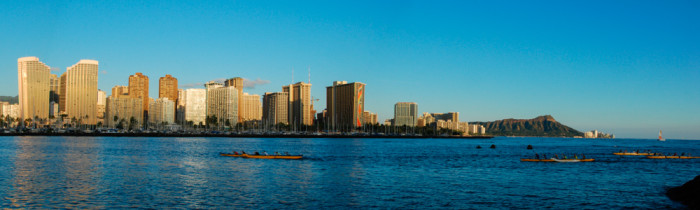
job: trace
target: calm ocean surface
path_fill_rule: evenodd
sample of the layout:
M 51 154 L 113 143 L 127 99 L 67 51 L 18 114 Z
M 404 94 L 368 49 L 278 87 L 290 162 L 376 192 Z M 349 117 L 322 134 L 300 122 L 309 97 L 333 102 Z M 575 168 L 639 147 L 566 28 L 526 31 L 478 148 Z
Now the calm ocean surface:
M 683 207 L 663 196 L 666 188 L 683 184 L 700 174 L 700 159 L 684 160 L 654 160 L 641 157 L 621 157 L 610 154 L 620 150 L 650 149 L 661 152 L 690 152 L 700 157 L 700 141 L 669 140 L 665 142 L 650 140 L 597 140 L 542 138 L 497 138 L 485 140 L 425 139 L 279 139 L 231 138 L 144 138 L 110 137 L 0 137 L 0 206 L 28 208 L 160 208 L 164 207 L 193 208 L 442 208 L 454 209 L 475 208 L 565 208 L 588 209 L 613 208 L 672 208 Z M 303 153 L 308 160 L 268 160 L 219 157 L 219 153 L 234 150 Z M 597 161 L 588 163 L 552 163 L 520 162 L 519 158 L 532 157 L 534 153 L 583 153 Z M 528 144 L 534 145 L 534 150 L 525 150 Z M 497 149 L 489 149 L 490 144 L 495 144 Z M 484 149 L 474 149 L 479 144 Z

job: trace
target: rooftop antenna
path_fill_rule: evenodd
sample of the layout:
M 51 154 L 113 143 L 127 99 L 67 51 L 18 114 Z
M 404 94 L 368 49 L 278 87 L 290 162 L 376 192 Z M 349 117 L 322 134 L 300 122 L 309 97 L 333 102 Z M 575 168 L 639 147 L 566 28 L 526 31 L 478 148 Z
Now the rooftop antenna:
M 293 79 L 294 75 L 294 69 L 292 66 L 292 80 L 290 84 L 293 84 L 294 82 L 294 77 Z

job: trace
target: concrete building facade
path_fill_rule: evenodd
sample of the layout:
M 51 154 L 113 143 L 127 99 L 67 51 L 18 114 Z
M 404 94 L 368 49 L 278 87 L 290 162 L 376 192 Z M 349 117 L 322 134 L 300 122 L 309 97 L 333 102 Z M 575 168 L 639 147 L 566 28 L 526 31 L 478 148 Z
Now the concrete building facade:
M 178 104 L 178 121 L 182 124 L 188 124 L 188 122 L 192 122 L 193 125 L 205 125 L 206 115 L 206 89 L 187 89 L 182 91 L 179 95 Z
M 362 117 L 364 110 L 365 84 L 359 82 L 349 83 L 345 81 L 335 81 L 332 86 L 327 86 L 327 110 L 328 112 L 326 124 L 329 125 L 329 129 L 337 130 L 343 128 L 353 128 L 363 126 Z
M 363 122 L 366 124 L 374 125 L 378 123 L 378 121 L 377 114 L 369 111 L 364 111 L 362 116 L 363 118 Z
M 98 61 L 94 60 L 81 60 L 73 66 L 67 68 L 67 71 L 61 76 L 65 78 L 65 112 L 69 119 L 76 118 L 81 124 L 92 125 L 96 125 L 97 124 L 98 76 Z
M 217 121 L 219 127 L 227 126 L 228 123 L 230 126 L 234 126 L 238 121 L 238 102 L 239 104 L 238 90 L 234 86 L 213 88 L 210 85 L 210 89 L 207 90 L 207 117 L 215 117 Z
M 174 102 L 178 101 L 178 80 L 170 75 L 171 74 L 166 74 L 165 77 L 160 77 L 159 80 L 159 98 L 167 98 Z
M 97 118 L 98 122 L 103 122 L 104 125 L 104 121 L 106 109 L 106 92 L 98 89 L 97 96 Z
M 122 97 L 116 97 L 113 95 L 107 98 L 106 102 L 105 125 L 111 128 L 116 128 L 118 124 L 122 123 L 126 127 L 130 122 L 132 118 L 136 121 L 135 127 L 139 127 L 143 122 L 143 104 L 142 99 L 138 98 Z
M 140 98 L 143 104 L 142 107 L 142 111 L 145 117 L 149 109 L 149 78 L 141 73 L 137 73 L 129 76 L 128 89 L 128 95 L 133 98 Z
M 288 94 L 289 102 L 288 112 L 289 110 L 288 118 L 289 116 L 288 122 L 292 125 L 297 126 L 301 125 L 305 125 L 309 126 L 313 124 L 313 116 L 311 104 L 311 84 L 303 82 L 299 82 L 297 83 L 282 87 L 283 91 Z
M 43 119 L 49 119 L 50 81 L 50 67 L 43 63 L 36 57 L 24 57 L 18 59 L 18 85 L 19 107 L 19 119 L 32 119 L 36 118 Z
M 60 80 L 58 76 L 54 74 L 50 74 L 50 89 L 49 87 L 50 96 L 49 101 L 52 102 L 58 103 L 59 101 L 59 94 Z
M 150 125 L 159 125 L 163 123 L 170 125 L 175 123 L 175 102 L 166 97 L 162 97 L 150 102 L 149 107 L 149 116 L 148 120 Z
M 280 124 L 289 124 L 288 109 L 289 95 L 285 92 L 276 92 L 272 93 L 266 92 L 263 98 L 263 107 L 262 114 L 263 124 L 269 126 Z
M 414 127 L 417 125 L 418 113 L 418 105 L 413 102 L 399 102 L 395 104 L 394 115 L 394 126 L 404 126 Z
M 112 95 L 110 96 L 117 97 L 128 97 L 129 95 L 128 86 L 121 86 L 117 85 L 112 88 Z
M 262 120 L 262 107 L 260 95 L 251 95 L 247 93 L 243 93 L 240 99 L 241 103 L 239 114 L 241 117 L 242 122 L 256 122 Z

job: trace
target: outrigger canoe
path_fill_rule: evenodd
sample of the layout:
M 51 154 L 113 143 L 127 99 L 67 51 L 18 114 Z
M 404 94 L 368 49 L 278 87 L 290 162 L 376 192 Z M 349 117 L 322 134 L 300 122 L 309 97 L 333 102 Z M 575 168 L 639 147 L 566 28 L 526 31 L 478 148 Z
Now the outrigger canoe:
M 652 159 L 696 159 L 700 158 L 700 157 L 684 156 L 646 156 L 647 158 Z
M 652 153 L 646 153 L 630 152 L 616 152 L 618 153 L 613 153 L 614 155 L 627 156 L 649 156 L 654 154 Z
M 304 155 L 258 155 L 242 154 L 222 153 L 220 153 L 221 156 L 236 157 L 248 158 L 259 159 L 302 159 Z
M 550 158 L 555 162 L 592 162 L 595 160 L 593 159 L 564 159 Z

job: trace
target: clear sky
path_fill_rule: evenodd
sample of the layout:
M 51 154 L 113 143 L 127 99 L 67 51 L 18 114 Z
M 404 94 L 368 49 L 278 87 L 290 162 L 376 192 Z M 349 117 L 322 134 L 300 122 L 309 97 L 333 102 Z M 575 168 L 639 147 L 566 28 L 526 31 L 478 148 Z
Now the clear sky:
M 700 139 L 700 3 L 696 1 L 332 1 L 0 1 L 0 95 L 17 95 L 17 57 L 37 56 L 59 74 L 82 58 L 100 61 L 99 87 L 109 93 L 113 85 L 127 85 L 128 76 L 139 71 L 150 77 L 150 96 L 157 97 L 158 78 L 171 73 L 182 86 L 202 88 L 199 83 L 221 78 L 241 77 L 261 81 L 257 86 L 243 91 L 255 94 L 277 91 L 292 81 L 292 68 L 295 82 L 308 80 L 308 68 L 311 68 L 312 95 L 321 101 L 315 106 L 321 111 L 325 106 L 325 88 L 335 80 L 366 83 L 366 109 L 379 114 L 380 120 L 393 117 L 393 104 L 400 101 L 418 102 L 420 112 L 459 112 L 462 121 L 489 121 L 507 118 L 531 118 L 549 113 L 559 121 L 581 131 L 596 129 L 622 137 L 655 138 L 661 128 L 667 138 Z

